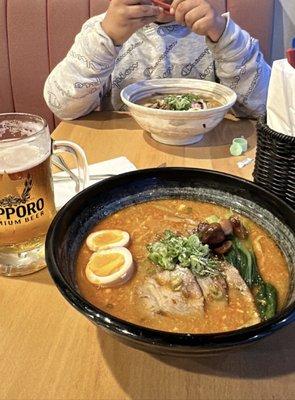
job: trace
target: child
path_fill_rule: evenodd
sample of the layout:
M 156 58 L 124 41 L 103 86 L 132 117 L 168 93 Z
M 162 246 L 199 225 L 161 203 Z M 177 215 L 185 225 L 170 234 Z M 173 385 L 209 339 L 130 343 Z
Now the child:
M 175 77 L 205 79 L 219 82 L 233 89 L 237 94 L 238 98 L 234 111 L 240 116 L 258 116 L 264 113 L 270 73 L 270 69 L 259 50 L 258 42 L 233 22 L 228 14 L 219 15 L 215 9 L 205 0 L 175 0 L 166 2 L 172 3 L 170 13 L 165 11 L 150 0 L 111 0 L 107 13 L 89 19 L 83 26 L 67 56 L 55 67 L 47 79 L 44 90 L 44 97 L 51 110 L 61 119 L 74 119 L 87 114 L 94 110 L 108 109 L 123 110 L 124 106 L 120 98 L 120 91 L 128 84 L 145 79 Z

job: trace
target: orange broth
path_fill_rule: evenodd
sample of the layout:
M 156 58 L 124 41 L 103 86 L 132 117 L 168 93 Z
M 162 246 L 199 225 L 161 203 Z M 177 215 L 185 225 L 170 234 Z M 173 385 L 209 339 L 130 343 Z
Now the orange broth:
M 216 303 L 207 305 L 205 315 L 188 316 L 156 315 L 152 316 L 144 312 L 142 304 L 138 299 L 137 290 L 154 265 L 147 259 L 147 244 L 155 241 L 166 229 L 186 235 L 201 221 L 212 214 L 222 218 L 227 218 L 230 210 L 222 206 L 190 200 L 169 200 L 156 200 L 132 206 L 115 213 L 98 223 L 89 233 L 104 229 L 121 229 L 127 231 L 130 235 L 131 240 L 128 247 L 132 254 L 136 267 L 136 271 L 131 280 L 120 286 L 109 288 L 101 288 L 89 282 L 84 271 L 92 253 L 84 242 L 80 250 L 77 261 L 77 282 L 81 293 L 88 301 L 109 314 L 139 325 L 160 330 L 174 332 L 201 333 L 223 332 L 237 329 L 245 325 L 249 321 L 254 305 L 238 289 L 231 289 L 227 306 Z M 267 234 L 265 230 L 246 217 L 240 216 L 249 233 L 257 259 L 258 266 L 263 279 L 272 284 L 278 291 L 278 310 L 283 308 L 287 300 L 290 280 L 288 267 L 284 256 L 272 238 Z

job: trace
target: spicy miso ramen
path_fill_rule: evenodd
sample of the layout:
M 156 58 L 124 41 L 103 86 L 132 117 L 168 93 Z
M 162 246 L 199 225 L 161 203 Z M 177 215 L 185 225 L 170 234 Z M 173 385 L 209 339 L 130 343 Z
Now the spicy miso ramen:
M 248 218 L 219 205 L 189 200 L 169 199 L 152 201 L 131 206 L 112 214 L 97 224 L 89 234 L 79 253 L 77 263 L 77 281 L 80 292 L 90 302 L 107 313 L 138 325 L 169 332 L 202 333 L 225 332 L 253 325 L 270 318 L 282 309 L 287 301 L 290 280 L 288 268 L 285 258 L 278 246 L 265 230 Z
M 156 94 L 150 97 L 139 100 L 137 104 L 143 105 L 150 108 L 166 110 L 175 111 L 199 111 L 222 106 L 222 103 L 216 100 L 215 98 L 203 95 L 199 95 L 191 93 L 187 93 L 185 94 L 170 94 L 168 95 Z

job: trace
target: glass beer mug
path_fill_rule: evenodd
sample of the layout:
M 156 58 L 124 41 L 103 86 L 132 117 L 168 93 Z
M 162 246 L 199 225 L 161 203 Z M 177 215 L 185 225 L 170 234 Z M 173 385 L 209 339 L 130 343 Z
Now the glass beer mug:
M 50 158 L 53 153 L 66 151 L 72 153 L 77 161 L 79 186 L 78 191 L 84 189 L 88 179 L 87 161 L 84 152 L 77 144 L 66 141 L 51 141 L 49 129 L 45 120 L 38 116 L 27 114 L 9 113 L 11 114 L 0 114 L 0 274 L 8 276 L 17 276 L 29 274 L 45 267 L 44 250 L 45 237 L 50 224 L 56 212 L 54 199 L 53 184 Z

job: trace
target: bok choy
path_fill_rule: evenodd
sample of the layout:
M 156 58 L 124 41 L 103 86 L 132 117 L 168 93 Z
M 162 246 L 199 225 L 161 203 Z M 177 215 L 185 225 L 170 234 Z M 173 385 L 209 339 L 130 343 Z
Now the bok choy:
M 255 254 L 252 248 L 248 249 L 240 240 L 234 237 L 231 250 L 224 256 L 227 261 L 237 268 L 240 274 L 252 292 L 255 302 L 257 308 L 261 318 L 264 321 L 274 316 L 277 308 L 277 292 L 274 286 L 269 283 L 266 283 L 261 276 L 258 268 Z

